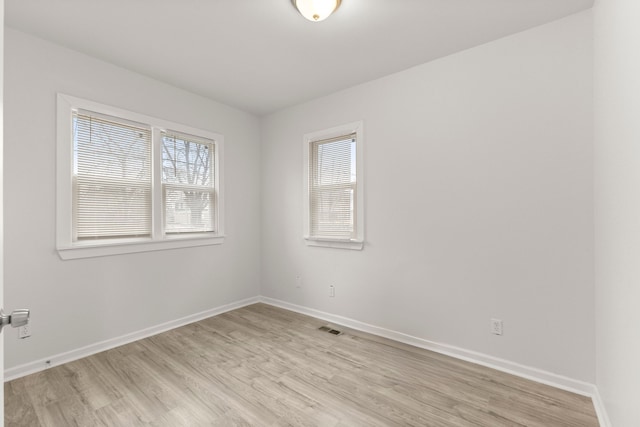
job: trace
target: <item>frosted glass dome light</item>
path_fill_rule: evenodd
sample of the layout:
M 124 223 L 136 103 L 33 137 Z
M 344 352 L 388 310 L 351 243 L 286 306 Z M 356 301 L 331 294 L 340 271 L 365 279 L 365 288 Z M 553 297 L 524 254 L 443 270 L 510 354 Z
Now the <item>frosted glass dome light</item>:
M 324 20 L 334 12 L 341 4 L 341 0 L 291 0 L 293 4 L 304 17 L 310 21 L 317 22 Z

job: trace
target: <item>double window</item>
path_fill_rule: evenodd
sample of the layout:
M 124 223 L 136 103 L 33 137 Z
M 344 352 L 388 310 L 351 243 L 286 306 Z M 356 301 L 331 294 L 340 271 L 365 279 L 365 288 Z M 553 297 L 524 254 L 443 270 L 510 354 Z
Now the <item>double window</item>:
M 304 222 L 305 226 L 304 237 L 309 245 L 335 247 L 354 249 L 362 249 L 364 229 L 363 218 L 363 186 L 362 159 L 363 155 L 362 122 L 357 122 L 305 135 L 304 140 L 305 184 L 304 201 L 305 205 Z
M 223 243 L 221 168 L 223 136 L 64 95 L 58 95 L 58 117 L 57 248 L 63 259 Z

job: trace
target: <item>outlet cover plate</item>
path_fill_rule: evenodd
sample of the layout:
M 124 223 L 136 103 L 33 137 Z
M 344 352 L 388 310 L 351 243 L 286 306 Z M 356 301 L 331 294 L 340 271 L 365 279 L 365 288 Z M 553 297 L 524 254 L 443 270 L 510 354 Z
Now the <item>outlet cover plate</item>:
M 20 339 L 22 339 L 27 338 L 31 336 L 31 329 L 30 325 L 25 325 L 18 328 L 18 335 Z
M 490 324 L 490 332 L 495 335 L 503 335 L 503 321 L 500 319 L 491 319 Z

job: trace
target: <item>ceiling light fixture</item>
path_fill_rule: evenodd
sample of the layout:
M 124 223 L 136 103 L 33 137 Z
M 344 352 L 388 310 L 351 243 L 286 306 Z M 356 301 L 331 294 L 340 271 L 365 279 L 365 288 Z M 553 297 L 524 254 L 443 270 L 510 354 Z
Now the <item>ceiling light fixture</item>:
M 291 0 L 293 5 L 295 6 L 302 16 L 311 21 L 316 22 L 322 21 L 332 14 L 341 4 L 341 0 Z

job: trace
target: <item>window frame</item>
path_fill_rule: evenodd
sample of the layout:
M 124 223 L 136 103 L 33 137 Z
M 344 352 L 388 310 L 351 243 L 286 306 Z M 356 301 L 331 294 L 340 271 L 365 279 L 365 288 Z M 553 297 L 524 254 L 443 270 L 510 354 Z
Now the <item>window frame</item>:
M 303 139 L 303 238 L 307 246 L 360 250 L 364 249 L 364 233 L 365 229 L 364 218 L 364 142 L 363 121 L 357 121 L 314 132 L 304 134 Z M 315 142 L 338 137 L 356 134 L 356 183 L 355 214 L 356 230 L 354 238 L 346 239 L 311 236 L 311 211 L 310 207 L 311 199 L 310 183 L 309 179 L 310 173 L 310 164 L 311 146 Z
M 57 93 L 57 128 L 56 233 L 56 249 L 62 260 L 133 253 L 222 244 L 224 240 L 224 135 L 157 118 L 65 94 Z M 122 238 L 73 241 L 73 142 L 72 111 L 77 109 L 84 110 L 149 125 L 152 131 L 151 142 L 152 206 L 151 213 L 152 228 L 151 237 Z M 214 178 L 217 200 L 217 228 L 215 232 L 165 234 L 164 230 L 162 167 L 161 132 L 167 130 L 214 140 L 216 152 Z
M 209 167 L 214 173 L 209 175 L 212 185 L 208 185 L 168 182 L 161 178 L 162 207 L 163 219 L 163 231 L 165 236 L 196 234 L 211 233 L 213 231 L 181 230 L 169 231 L 167 223 L 167 192 L 171 189 L 179 189 L 204 192 L 209 193 L 211 198 L 210 202 L 214 208 L 210 213 L 211 226 L 217 230 L 217 210 L 218 202 L 216 182 L 217 177 L 215 173 L 217 169 L 217 148 L 215 140 L 208 139 L 201 136 L 191 135 L 173 130 L 160 130 L 161 150 L 164 155 L 164 138 L 168 136 L 175 138 L 178 137 L 183 141 L 209 147 L 213 153 L 209 159 Z M 160 169 L 164 169 L 165 160 L 162 154 L 161 156 L 162 165 Z

